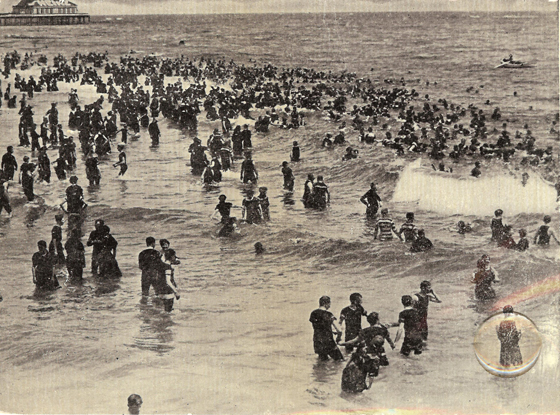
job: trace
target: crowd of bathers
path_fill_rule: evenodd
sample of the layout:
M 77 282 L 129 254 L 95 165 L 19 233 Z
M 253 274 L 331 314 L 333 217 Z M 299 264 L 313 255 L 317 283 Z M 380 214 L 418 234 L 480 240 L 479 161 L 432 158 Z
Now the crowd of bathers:
M 10 145 L 2 159 L 0 183 L 0 208 L 12 213 L 7 189 L 19 167 L 22 191 L 29 202 L 35 200 L 34 183 L 51 181 L 51 162 L 48 151 L 57 153 L 54 172 L 60 181 L 72 175 L 66 202 L 69 221 L 78 222 L 85 206 L 82 195 L 76 189 L 79 164 L 78 150 L 83 153 L 86 177 L 91 187 L 101 184 L 99 164 L 110 158 L 116 140 L 119 153 L 115 167 L 120 167 L 119 175 L 125 175 L 128 168 L 125 150 L 130 134 L 139 135 L 141 129 L 146 129 L 155 148 L 160 144 L 161 134 L 157 119 L 165 119 L 195 136 L 189 150 L 192 173 L 200 176 L 205 185 L 216 185 L 222 178 L 222 172 L 233 169 L 237 159 L 241 159 L 240 180 L 248 186 L 242 205 L 242 219 L 250 225 L 270 221 L 267 187 L 261 186 L 257 197 L 250 187 L 258 185 L 259 179 L 253 141 L 264 136 L 273 128 L 305 131 L 308 118 L 319 116 L 337 131 L 312 144 L 333 149 L 348 142 L 350 135 L 366 145 L 377 143 L 391 151 L 396 157 L 423 153 L 437 162 L 441 171 L 444 159 L 459 163 L 469 158 L 477 161 L 471 175 L 481 176 L 481 162 L 488 158 L 500 159 L 507 164 L 517 157 L 519 164 L 556 166 L 552 146 L 539 147 L 528 125 L 524 125 L 525 132 L 510 132 L 498 108 L 488 111 L 473 104 L 465 106 L 449 102 L 444 98 L 436 99 L 407 86 L 411 81 L 388 79 L 380 82 L 348 72 L 336 73 L 304 68 L 281 68 L 270 64 L 246 65 L 223 59 L 121 55 L 119 61 L 111 61 L 107 53 L 76 54 L 68 59 L 58 54 L 50 67 L 46 58 L 40 57 L 41 72 L 37 79 L 24 73 L 34 60 L 27 53 L 22 59 L 16 51 L 4 56 L 4 75 L 7 80 L 14 69 L 13 89 L 21 92 L 18 129 L 19 146 L 29 149 L 36 162 L 26 155 L 20 167 Z M 424 252 L 434 247 L 422 229 L 415 229 L 413 212 L 406 214 L 406 221 L 398 232 L 387 208 L 381 209 L 381 199 L 373 183 L 371 189 L 359 200 L 366 205 L 366 216 L 375 221 L 374 239 L 390 240 L 393 234 L 411 244 L 411 252 Z M 32 102 L 35 93 L 58 91 L 58 83 L 76 83 L 94 86 L 100 97 L 89 103 L 81 102 L 77 89 L 72 88 L 67 101 L 71 109 L 67 123 L 60 119 L 56 102 L 43 114 L 35 114 Z M 311 209 L 325 209 L 330 202 L 330 193 L 323 176 L 309 174 L 303 188 L 303 205 Z M 222 195 L 216 208 L 222 218 L 218 236 L 229 237 L 236 231 L 236 219 L 230 215 L 232 204 Z M 114 261 L 107 257 L 108 273 L 117 275 L 116 246 L 111 240 L 110 230 L 104 225 L 98 231 Z M 499 245 L 527 250 L 524 232 L 519 243 L 511 242 L 511 229 L 504 225 Z M 293 192 L 296 178 L 287 160 L 282 165 L 285 191 Z M 205 144 L 196 136 L 201 116 L 213 125 L 213 131 Z M 9 82 L 1 96 L 13 109 L 17 99 Z M 302 160 L 298 141 L 294 141 L 289 156 L 293 164 Z M 342 159 L 348 162 L 359 157 L 356 149 L 348 146 Z M 83 263 L 80 245 L 72 241 L 70 248 L 76 251 L 76 263 Z M 64 249 L 58 234 L 53 236 L 55 256 Z M 458 233 L 468 233 L 470 225 L 458 222 Z M 549 133 L 556 134 L 557 113 Z M 542 241 L 551 233 L 540 229 Z M 65 133 L 64 123 L 75 134 L 71 136 Z M 50 251 L 41 243 L 40 252 Z M 36 116 L 42 117 L 38 128 Z
M 330 147 L 347 142 L 347 121 L 360 142 L 371 144 L 377 142 L 393 150 L 398 157 L 407 153 L 425 153 L 434 160 L 450 159 L 456 161 L 470 157 L 479 161 L 488 158 L 496 158 L 508 163 L 514 154 L 520 154 L 519 164 L 555 164 L 552 146 L 538 147 L 529 126 L 525 124 L 525 133 L 508 131 L 506 122 L 500 125 L 501 115 L 498 107 L 490 114 L 472 104 L 464 107 L 441 98 L 436 101 L 412 88 L 408 90 L 406 80 L 386 80 L 380 83 L 345 72 L 340 74 L 303 68 L 279 68 L 270 64 L 247 66 L 226 60 L 124 56 L 118 62 L 110 62 L 107 53 L 84 55 L 78 53 L 68 60 L 62 55 L 56 56 L 53 67 L 43 67 L 39 79 L 25 79 L 17 72 L 13 88 L 21 91 L 19 136 L 21 146 L 31 146 L 32 151 L 60 145 L 60 153 L 71 153 L 75 145 L 64 134 L 55 105 L 45 114 L 38 134 L 31 105 L 28 101 L 35 92 L 58 90 L 57 82 L 80 82 L 81 85 L 94 85 L 101 98 L 81 107 L 76 90 L 72 91 L 69 101 L 72 109 L 67 125 L 76 131 L 83 152 L 86 156 L 87 176 L 94 185 L 101 179 L 95 162 L 90 159 L 111 153 L 111 140 L 122 132 L 121 142 L 126 144 L 129 130 L 138 135 L 141 127 L 148 128 L 153 145 L 157 145 L 161 134 L 156 120 L 161 116 L 195 133 L 198 127 L 198 119 L 204 109 L 206 120 L 219 122 L 222 131 L 215 129 L 206 146 L 196 137 L 191 148 L 191 167 L 196 174 L 204 173 L 204 182 L 220 182 L 220 172 L 230 169 L 234 157 L 243 157 L 250 161 L 252 146 L 248 125 L 233 127 L 232 121 L 257 117 L 254 128 L 256 133 L 266 133 L 270 127 L 296 129 L 305 125 L 305 119 L 317 112 L 334 123 L 340 123 L 337 134 L 327 133 L 322 142 L 323 146 Z M 251 161 L 240 171 L 245 184 L 256 182 L 258 175 Z M 4 58 L 5 76 L 18 67 L 17 52 L 12 52 Z M 73 167 L 71 156 L 65 155 L 58 170 L 60 174 L 69 167 Z M 357 157 L 357 151 L 350 147 L 342 159 L 348 160 Z M 14 101 L 9 83 L 4 94 L 4 99 Z M 557 133 L 554 119 L 550 132 Z M 171 77 L 178 77 L 175 83 L 168 82 Z M 27 53 L 23 60 L 29 60 Z

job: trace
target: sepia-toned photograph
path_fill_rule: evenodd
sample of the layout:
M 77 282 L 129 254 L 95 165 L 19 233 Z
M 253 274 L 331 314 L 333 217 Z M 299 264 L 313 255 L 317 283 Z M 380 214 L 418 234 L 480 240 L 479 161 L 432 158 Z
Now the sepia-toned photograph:
M 2 0 L 0 5 L 0 414 L 128 414 L 265 415 L 296 414 L 548 414 L 560 412 L 560 182 L 559 9 L 557 0 Z

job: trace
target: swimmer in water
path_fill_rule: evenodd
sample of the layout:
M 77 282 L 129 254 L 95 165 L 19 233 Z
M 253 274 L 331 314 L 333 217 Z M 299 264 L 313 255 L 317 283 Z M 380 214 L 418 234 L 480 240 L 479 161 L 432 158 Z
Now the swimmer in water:
M 339 323 L 342 328 L 342 324 L 345 323 L 345 342 L 355 339 L 359 335 L 362 330 L 361 320 L 362 322 L 362 316 L 367 316 L 367 312 L 362 305 L 362 295 L 358 293 L 354 293 L 350 295 L 350 300 L 351 304 L 343 309 L 340 314 Z M 352 352 L 354 345 L 345 345 L 347 353 Z
M 514 311 L 512 306 L 508 305 L 503 308 L 504 318 L 496 328 L 496 333 L 501 345 L 500 352 L 500 365 L 504 367 L 518 366 L 523 364 L 522 356 L 519 345 L 519 342 L 522 336 L 521 331 L 517 329 L 515 322 L 511 317 L 511 315 Z
M 142 296 L 147 297 L 149 294 L 150 286 L 156 287 L 157 274 L 165 268 L 162 264 L 161 255 L 155 248 L 156 240 L 152 237 L 146 237 L 146 249 L 140 252 L 138 259 L 139 268 L 142 270 L 141 281 Z
M 165 239 L 160 239 L 159 242 L 162 249 L 160 252 L 160 257 L 161 255 L 162 260 L 170 264 L 171 265 L 177 265 L 181 264 L 180 260 L 177 258 L 175 250 L 171 249 L 169 240 Z
M 152 141 L 152 147 L 155 146 L 159 145 L 159 140 L 161 136 L 161 133 L 156 118 L 154 118 L 152 122 L 149 125 L 148 130 L 150 137 Z
M 328 186 L 324 183 L 322 175 L 317 176 L 317 181 L 313 185 L 313 191 L 312 195 L 313 199 L 313 207 L 320 209 L 325 209 L 330 202 L 330 193 L 328 189 Z
M 294 177 L 292 169 L 288 166 L 288 162 L 284 161 L 282 164 L 282 172 L 284 179 L 284 186 L 283 184 L 284 189 L 288 191 L 293 192 L 293 190 L 295 182 L 295 177 Z
M 293 146 L 290 157 L 292 162 L 299 162 L 300 160 L 300 148 L 297 141 L 293 141 Z
M 498 243 L 498 247 L 500 247 L 508 249 L 513 249 L 517 246 L 513 238 L 512 233 L 512 227 L 509 225 L 504 226 L 504 227 L 502 240 Z
M 3 209 L 5 209 L 9 217 L 13 216 L 12 215 L 12 210 L 8 193 L 9 183 L 4 172 L 0 171 L 0 215 Z
M 262 214 L 261 207 L 259 199 L 255 198 L 253 190 L 248 190 L 246 193 L 247 197 L 243 199 L 242 206 L 242 217 L 250 224 L 257 224 L 261 223 L 262 219 Z
M 126 144 L 128 140 L 128 128 L 126 124 L 127 123 L 121 123 L 123 124 L 123 128 L 122 129 L 115 132 L 115 135 L 121 132 L 121 142 Z
M 173 311 L 174 300 L 180 300 L 180 295 L 177 290 L 177 285 L 174 278 L 175 274 L 174 269 L 172 265 L 177 265 L 181 262 L 177 261 L 175 250 L 169 248 L 169 243 L 167 240 L 163 240 L 165 244 L 161 244 L 164 249 L 164 255 L 162 259 L 162 265 L 156 276 L 154 287 L 156 294 L 163 300 L 164 306 L 164 311 L 169 312 Z
M 304 191 L 302 199 L 305 207 L 312 207 L 313 201 L 313 196 L 314 175 L 312 174 L 308 174 L 308 177 L 304 185 Z
M 47 290 L 54 290 L 60 288 L 58 280 L 54 274 L 54 259 L 47 249 L 47 245 L 46 241 L 42 240 L 37 243 L 38 251 L 32 257 L 32 266 L 33 282 L 38 289 Z
M 119 150 L 118 161 L 118 162 L 113 164 L 113 168 L 114 167 L 120 166 L 120 171 L 118 175 L 119 176 L 124 176 L 124 175 L 128 169 L 126 153 L 124 151 L 125 146 L 121 143 L 122 144 L 118 144 L 117 149 Z
M 20 168 L 20 182 L 22 186 L 24 193 L 28 201 L 33 201 L 35 197 L 33 189 L 34 181 L 33 171 L 35 170 L 36 166 L 34 163 L 29 162 L 29 156 L 24 156 L 22 164 Z
M 373 312 L 367 315 L 367 320 L 370 326 L 360 331 L 357 337 L 349 341 L 339 342 L 339 346 L 355 345 L 364 342 L 368 348 L 368 354 L 370 349 L 373 345 L 373 341 L 375 337 L 380 336 L 382 340 L 380 345 L 383 346 L 385 339 L 394 351 L 395 345 L 390 337 L 390 335 L 387 326 L 380 323 L 379 319 L 379 315 L 377 312 Z M 380 359 L 380 365 L 387 366 L 389 363 L 385 355 L 385 359 Z
M 329 148 L 331 148 L 333 144 L 332 135 L 333 134 L 327 133 L 323 139 L 322 143 L 322 147 Z
M 222 227 L 219 231 L 218 233 L 218 237 L 228 237 L 232 235 L 236 232 L 237 226 L 237 219 L 234 217 L 228 217 Z
M 472 170 L 471 172 L 471 176 L 474 177 L 479 178 L 481 174 L 480 163 L 481 162 L 477 162 L 479 161 L 475 162 L 475 166 Z
M 255 254 L 257 255 L 261 255 L 262 254 L 266 251 L 262 244 L 263 243 L 257 242 L 254 245 L 255 250 Z
M 459 234 L 463 234 L 472 232 L 472 228 L 470 224 L 468 224 L 463 221 L 458 221 L 457 226 L 457 231 Z
M 560 245 L 560 241 L 557 238 L 553 231 L 550 227 L 551 217 L 547 214 L 543 219 L 543 225 L 540 226 L 535 235 L 534 240 L 534 244 L 543 246 L 545 245 L 549 245 L 551 237 Z
M 385 339 L 380 335 L 376 335 L 371 339 L 370 344 L 367 348 L 368 355 L 374 359 L 378 358 L 378 366 L 388 366 L 389 362 L 385 352 L 384 343 Z M 388 331 L 386 336 L 389 336 Z M 394 348 L 394 344 L 392 347 Z M 386 338 L 389 339 L 389 337 Z
M 13 180 L 14 174 L 18 167 L 16 159 L 13 155 L 14 151 L 13 146 L 7 146 L 7 152 L 2 158 L 1 167 L 4 173 L 5 179 L 9 181 Z
M 93 155 L 87 156 L 85 164 L 86 166 L 86 175 L 88 179 L 91 186 L 98 185 L 100 184 L 101 174 L 98 165 L 98 156 L 95 154 L 91 154 Z
M 399 231 L 400 235 L 404 234 L 404 242 L 412 242 L 418 238 L 418 230 L 414 222 L 414 213 L 409 211 L 406 215 L 406 222 L 402 224 L 402 225 Z
M 389 241 L 393 239 L 393 233 L 403 242 L 402 236 L 397 232 L 395 225 L 393 221 L 389 216 L 389 212 L 387 208 L 383 208 L 381 211 L 381 217 L 378 221 L 375 228 L 374 233 L 374 239 L 377 239 L 379 234 L 379 241 Z
M 265 187 L 260 187 L 259 190 L 259 196 L 258 194 L 257 198 L 259 201 L 261 209 L 262 215 L 264 221 L 270 221 L 270 214 L 269 209 L 270 203 L 267 194 L 267 188 Z
M 80 213 L 85 206 L 86 205 L 83 199 L 83 189 L 77 184 L 78 180 L 78 176 L 71 176 L 70 181 L 71 185 L 66 189 L 66 209 L 69 214 L 73 214 Z M 63 208 L 64 202 L 61 204 L 61 208 Z
M 475 297 L 479 300 L 488 300 L 496 297 L 496 293 L 492 287 L 492 283 L 500 283 L 497 272 L 490 265 L 490 259 L 488 255 L 484 255 L 477 261 L 477 270 L 473 274 L 471 281 L 476 284 L 475 289 Z
M 418 235 L 416 239 L 412 241 L 412 244 L 410 248 L 410 252 L 415 253 L 421 252 L 425 252 L 430 250 L 434 247 L 433 246 L 432 242 L 425 236 L 425 232 L 422 228 L 418 230 Z
M 231 209 L 233 206 L 233 204 L 229 202 L 226 202 L 227 196 L 223 194 L 219 196 L 219 203 L 216 205 L 215 210 L 212 216 L 213 219 L 218 212 L 221 216 L 221 218 L 220 223 L 225 225 L 230 217 Z
M 495 216 L 491 222 L 491 229 L 492 233 L 491 240 L 499 243 L 503 238 L 505 226 L 502 221 L 503 211 L 504 210 L 498 209 L 495 212 Z
M 422 353 L 422 349 L 423 343 L 421 335 L 421 330 L 419 325 L 420 317 L 416 309 L 412 308 L 414 303 L 412 296 L 406 295 L 401 297 L 401 300 L 404 310 L 399 313 L 398 324 L 398 329 L 395 338 L 394 343 L 398 342 L 404 331 L 404 340 L 401 347 L 400 353 L 403 355 L 408 357 L 411 351 L 414 351 L 414 354 L 418 355 Z
M 68 280 L 75 282 L 81 282 L 83 275 L 83 269 L 86 265 L 84 246 L 80 240 L 81 233 L 77 228 L 71 231 L 71 237 L 67 241 L 64 247 L 67 253 L 67 261 L 66 265 L 68 272 Z
M 525 229 L 521 229 L 520 231 L 519 229 L 519 234 L 520 238 L 516 245 L 512 248 L 514 249 L 521 252 L 526 251 L 529 247 L 529 242 L 527 236 L 527 232 Z
M 422 281 L 420 285 L 420 291 L 414 295 L 418 298 L 415 299 L 413 307 L 417 310 L 419 318 L 419 326 L 421 333 L 421 337 L 425 342 L 428 338 L 428 327 L 427 320 L 429 304 L 431 302 L 438 303 L 442 302 L 437 296 L 433 290 L 429 281 Z
M 252 142 L 251 137 L 252 139 L 252 134 L 250 130 L 249 129 L 249 125 L 245 124 L 242 131 L 241 132 L 241 136 L 243 145 L 243 149 L 246 150 L 252 148 Z
M 244 161 L 242 161 L 240 178 L 245 184 L 251 182 L 252 184 L 256 184 L 258 180 L 258 173 L 256 169 L 250 153 L 247 153 Z
M 55 266 L 55 275 L 59 274 L 59 273 L 66 263 L 66 260 L 62 243 L 62 229 L 58 226 L 54 226 L 51 231 L 51 241 L 48 248 L 50 254 L 52 259 Z
M 344 392 L 349 393 L 360 393 L 370 388 L 373 382 L 373 377 L 378 375 L 379 360 L 370 357 L 368 351 L 364 345 L 359 345 L 356 350 L 351 356 L 350 360 L 344 369 L 342 374 L 341 387 Z
M 346 153 L 343 155 L 342 160 L 343 161 L 345 161 L 357 158 L 358 156 L 358 150 L 356 150 L 351 147 L 347 147 L 346 149 Z
M 337 335 L 338 341 L 342 334 L 342 332 L 335 324 L 336 318 L 332 313 L 327 310 L 331 307 L 331 299 L 327 296 L 322 296 L 319 300 L 319 308 L 313 311 L 310 316 L 309 320 L 312 324 L 314 331 L 313 339 L 314 351 L 318 356 L 320 361 L 325 361 L 329 359 L 329 357 L 336 361 L 340 361 L 344 360 L 342 353 L 338 348 L 333 336 L 333 328 Z
M 381 197 L 378 195 L 375 183 L 372 182 L 370 185 L 370 189 L 360 198 L 360 202 L 366 205 L 366 215 L 368 219 L 372 219 L 376 217 L 378 209 L 382 206 Z
M 137 415 L 140 413 L 140 409 L 143 402 L 141 396 L 137 394 L 131 394 L 128 398 L 128 403 L 127 401 L 129 414 L 133 415 Z

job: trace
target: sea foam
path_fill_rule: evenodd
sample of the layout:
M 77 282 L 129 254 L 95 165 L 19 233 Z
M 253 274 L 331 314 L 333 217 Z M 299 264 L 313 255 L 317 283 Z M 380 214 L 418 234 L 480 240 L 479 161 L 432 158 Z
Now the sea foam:
M 392 202 L 417 202 L 420 209 L 446 214 L 457 214 L 490 216 L 498 208 L 502 209 L 510 215 L 524 213 L 552 213 L 557 207 L 555 188 L 535 172 L 531 173 L 527 183 L 523 185 L 520 177 L 508 174 L 494 175 L 483 175 L 478 178 L 460 176 L 454 173 L 437 172 L 421 165 L 421 160 L 417 160 L 405 167 L 396 186 Z

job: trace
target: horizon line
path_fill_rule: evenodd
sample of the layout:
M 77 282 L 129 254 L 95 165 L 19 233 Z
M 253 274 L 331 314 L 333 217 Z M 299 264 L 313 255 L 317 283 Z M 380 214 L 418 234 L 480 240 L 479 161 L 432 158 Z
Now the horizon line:
M 254 15 L 279 14 L 298 15 L 317 14 L 321 15 L 330 14 L 369 14 L 392 13 L 470 13 L 493 14 L 501 14 L 512 13 L 529 14 L 533 13 L 544 14 L 548 14 L 553 10 L 513 10 L 507 11 L 501 10 L 497 11 L 479 10 L 468 11 L 464 10 L 416 10 L 412 11 L 395 10 L 391 11 L 333 11 L 329 12 L 315 11 L 296 11 L 292 12 L 280 11 L 272 11 L 260 12 L 256 11 L 248 12 L 232 12 L 226 13 L 222 12 L 216 13 L 211 12 L 197 13 L 180 12 L 168 13 L 137 13 L 115 14 L 101 14 L 86 12 L 92 16 L 162 16 L 185 15 L 193 16 L 196 15 Z

